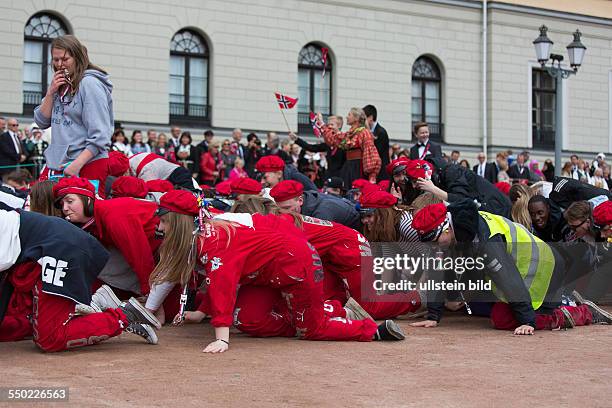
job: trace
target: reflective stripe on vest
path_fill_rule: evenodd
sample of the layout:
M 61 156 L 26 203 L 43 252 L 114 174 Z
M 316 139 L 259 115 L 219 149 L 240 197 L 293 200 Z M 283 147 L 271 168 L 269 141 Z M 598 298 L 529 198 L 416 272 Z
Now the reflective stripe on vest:
M 507 253 L 511 256 L 530 294 L 534 310 L 538 309 L 542 304 L 548 290 L 555 264 L 554 256 L 550 247 L 544 242 L 532 234 L 522 225 L 511 221 L 501 216 L 482 211 L 478 212 L 488 225 L 490 232 L 489 238 L 497 234 L 501 234 L 505 237 Z

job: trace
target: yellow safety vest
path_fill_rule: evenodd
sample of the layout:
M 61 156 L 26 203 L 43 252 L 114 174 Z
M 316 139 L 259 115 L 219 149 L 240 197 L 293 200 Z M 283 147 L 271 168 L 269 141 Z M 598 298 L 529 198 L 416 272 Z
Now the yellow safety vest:
M 555 265 L 554 255 L 550 247 L 544 242 L 532 234 L 522 225 L 511 221 L 501 216 L 482 211 L 479 211 L 480 216 L 485 220 L 490 230 L 490 237 L 500 233 L 505 237 L 507 253 L 512 257 L 531 296 L 533 309 L 537 310 L 542 304 L 548 290 Z M 495 293 L 502 299 L 504 298 Z

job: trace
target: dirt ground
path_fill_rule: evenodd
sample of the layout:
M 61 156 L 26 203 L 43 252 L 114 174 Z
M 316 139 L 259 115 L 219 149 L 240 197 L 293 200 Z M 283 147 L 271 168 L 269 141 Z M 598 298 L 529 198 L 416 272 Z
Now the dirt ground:
M 179 328 L 165 327 L 159 332 L 160 344 L 152 347 L 135 335 L 126 334 L 99 345 L 69 352 L 46 354 L 39 352 L 31 341 L 0 343 L 0 386 L 69 386 L 70 403 L 26 404 L 32 406 L 116 407 L 205 407 L 292 406 L 305 407 L 375 406 L 386 407 L 558 407 L 562 406 L 601 407 L 612 405 L 612 326 L 579 327 L 569 331 L 537 332 L 534 336 L 522 337 L 491 329 L 487 319 L 454 315 L 445 317 L 441 326 L 434 329 L 410 328 L 407 321 L 400 321 L 408 336 L 404 342 L 382 343 L 312 342 L 281 338 L 259 339 L 233 333 L 230 350 L 222 355 L 205 355 L 201 350 L 212 338 L 212 328 L 207 325 L 192 325 Z M 27 406 L 22 404 L 0 402 L 0 406 Z

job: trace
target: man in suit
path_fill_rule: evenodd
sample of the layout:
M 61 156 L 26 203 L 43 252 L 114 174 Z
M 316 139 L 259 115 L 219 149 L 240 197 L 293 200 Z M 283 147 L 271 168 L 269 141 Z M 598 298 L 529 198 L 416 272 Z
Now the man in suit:
M 169 140 L 169 141 L 176 150 L 178 148 L 180 144 L 180 140 L 181 130 L 178 126 L 172 126 L 171 129 L 171 136 Z
M 378 181 L 390 178 L 389 177 L 385 169 L 390 162 L 389 153 L 389 138 L 386 129 L 381 126 L 377 121 L 377 110 L 375 106 L 371 105 L 367 105 L 363 109 L 366 116 L 366 121 L 367 125 L 374 137 L 374 143 L 379 155 L 381 159 L 381 169 L 377 177 Z
M 485 178 L 485 179 L 494 184 L 497 182 L 497 175 L 498 171 L 497 166 L 493 163 L 486 163 L 486 157 L 484 152 L 480 152 L 477 157 L 479 163 L 473 167 L 474 173 L 481 177 Z
M 237 128 L 233 130 L 232 135 L 232 152 L 236 152 L 234 153 L 239 157 L 244 160 L 246 156 L 246 149 L 244 145 L 243 146 L 241 142 L 242 136 L 242 130 L 239 128 Z
M 25 152 L 18 134 L 18 121 L 14 118 L 8 118 L 8 130 L 0 135 L 0 166 L 14 166 L 6 168 L 0 168 L 0 175 L 2 174 L 9 173 L 14 170 L 19 163 L 25 161 L 26 157 L 24 152 Z
M 410 159 L 413 160 L 420 159 L 425 160 L 432 157 L 442 158 L 442 154 L 441 145 L 429 140 L 429 130 L 427 122 L 417 122 L 414 127 L 414 135 L 417 139 L 417 143 L 410 148 Z
M 530 172 L 527 166 L 525 166 L 525 158 L 522 153 L 517 156 L 516 161 L 507 171 L 509 177 L 514 180 L 519 181 L 517 180 L 523 179 L 530 180 Z

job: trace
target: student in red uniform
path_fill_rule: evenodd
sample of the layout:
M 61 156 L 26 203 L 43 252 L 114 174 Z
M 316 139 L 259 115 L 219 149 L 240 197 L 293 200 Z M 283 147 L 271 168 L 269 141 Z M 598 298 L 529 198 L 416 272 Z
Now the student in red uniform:
M 343 304 L 348 300 L 347 293 L 374 319 L 388 319 L 417 311 L 421 305 L 420 298 L 417 292 L 410 292 L 402 302 L 389 302 L 367 301 L 362 297 L 362 269 L 363 257 L 371 257 L 371 252 L 368 240 L 357 231 L 337 223 L 283 211 L 270 200 L 260 197 L 245 197 L 235 203 L 232 209 L 234 213 L 267 214 L 279 215 L 289 222 L 294 223 L 303 231 L 309 243 L 312 244 L 321 258 L 325 272 L 324 287 L 324 299 L 334 299 L 339 301 Z
M 49 217 L 36 213 L 0 210 L 0 223 L 3 232 L 0 236 L 0 245 L 2 249 L 0 265 L 0 334 L 6 339 L 7 330 L 17 329 L 10 321 L 6 325 L 2 320 L 6 296 L 12 293 L 33 293 L 31 314 L 32 322 L 32 332 L 35 344 L 44 351 L 53 352 L 94 344 L 118 335 L 136 325 L 148 324 L 159 328 L 159 322 L 132 297 L 124 306 L 82 316 L 76 316 L 76 304 L 88 304 L 91 299 L 91 284 L 108 259 L 108 253 L 98 241 L 78 228 L 57 217 Z M 24 330 L 21 323 L 18 328 Z
M 160 205 L 160 222 L 159 229 L 165 236 L 160 252 L 160 261 L 152 276 L 152 282 L 156 284 L 167 282 L 187 285 L 193 278 L 193 269 L 197 269 L 203 277 L 216 339 L 205 348 L 204 352 L 225 352 L 229 346 L 229 329 L 233 322 L 238 285 L 249 284 L 266 286 L 281 289 L 289 309 L 292 324 L 301 338 L 313 340 L 347 340 L 370 341 L 376 338 L 389 339 L 403 339 L 402 329 L 390 320 L 377 327 L 372 320 L 354 321 L 340 318 L 332 319 L 325 315 L 322 294 L 322 282 L 323 274 L 318 256 L 305 240 L 299 238 L 299 232 L 285 232 L 288 226 L 275 216 L 262 217 L 250 226 L 228 221 L 203 219 L 197 232 L 193 234 L 194 218 L 199 216 L 198 202 L 195 196 L 185 191 L 172 191 L 162 197 Z
M 145 296 L 149 291 L 149 277 L 155 265 L 154 254 L 161 242 L 155 238 L 155 230 L 158 220 L 155 214 L 157 207 L 155 203 L 126 197 L 109 200 L 96 200 L 93 187 L 87 179 L 74 177 L 61 179 L 53 188 L 53 193 L 57 204 L 61 206 L 65 218 L 85 230 L 92 233 L 105 247 L 118 249 L 125 259 L 137 277 L 135 290 Z M 114 276 L 115 281 L 107 283 L 119 288 L 128 290 L 125 285 L 129 280 L 133 281 L 133 276 Z

